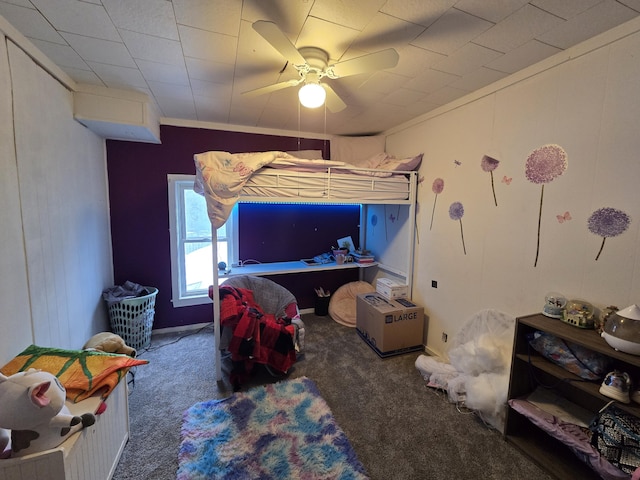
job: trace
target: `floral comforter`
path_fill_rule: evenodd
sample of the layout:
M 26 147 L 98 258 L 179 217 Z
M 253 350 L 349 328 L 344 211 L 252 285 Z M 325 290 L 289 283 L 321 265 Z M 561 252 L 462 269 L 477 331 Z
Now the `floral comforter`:
M 212 151 L 193 155 L 196 167 L 196 179 L 193 190 L 206 197 L 208 214 L 214 228 L 219 228 L 225 223 L 233 207 L 239 198 L 243 187 L 252 175 L 260 169 L 266 166 L 306 172 L 326 172 L 328 168 L 344 167 L 347 171 L 355 167 L 342 162 L 319 159 L 318 160 L 300 159 L 284 152 L 278 151 L 233 154 L 222 151 Z

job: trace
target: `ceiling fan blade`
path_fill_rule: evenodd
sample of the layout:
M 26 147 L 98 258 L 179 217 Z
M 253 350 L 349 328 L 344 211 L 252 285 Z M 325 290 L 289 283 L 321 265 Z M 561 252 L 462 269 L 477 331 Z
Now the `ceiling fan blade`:
M 252 25 L 253 29 L 275 48 L 284 58 L 294 65 L 303 65 L 307 62 L 290 40 L 279 28 L 275 23 L 261 20 L 253 23 Z
M 338 78 L 381 70 L 394 67 L 398 64 L 399 55 L 392 47 L 381 51 L 365 55 L 341 62 L 331 66 L 327 70 L 327 75 L 331 78 Z
M 327 107 L 332 113 L 336 113 L 345 109 L 347 105 L 344 102 L 332 88 L 332 87 L 325 83 L 321 83 L 325 90 L 327 94 L 325 102 L 326 102 Z
M 294 79 L 274 84 L 247 91 L 241 94 L 249 97 L 253 97 L 269 93 L 290 87 L 295 86 L 302 82 L 302 79 Z

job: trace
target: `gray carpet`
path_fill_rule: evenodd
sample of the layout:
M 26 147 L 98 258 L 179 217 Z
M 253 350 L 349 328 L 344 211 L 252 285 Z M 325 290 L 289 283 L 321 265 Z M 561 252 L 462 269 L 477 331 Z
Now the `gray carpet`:
M 307 376 L 314 381 L 352 444 L 372 480 L 403 479 L 526 479 L 547 480 L 552 478 L 505 441 L 498 432 L 488 427 L 476 416 L 448 402 L 445 394 L 428 389 L 414 363 L 419 353 L 381 359 L 361 340 L 354 329 L 337 324 L 329 317 L 303 316 L 307 331 L 305 352 L 289 373 L 289 377 Z M 139 352 L 139 357 L 150 361 L 149 365 L 137 367 L 130 393 L 130 414 L 131 436 L 113 478 L 117 480 L 134 479 L 175 480 L 182 413 L 196 402 L 229 396 L 232 392 L 228 377 L 231 362 L 223 358 L 223 380 L 219 385 L 215 380 L 213 330 L 209 327 L 194 333 L 156 335 L 148 351 Z M 242 389 L 277 380 L 261 368 Z

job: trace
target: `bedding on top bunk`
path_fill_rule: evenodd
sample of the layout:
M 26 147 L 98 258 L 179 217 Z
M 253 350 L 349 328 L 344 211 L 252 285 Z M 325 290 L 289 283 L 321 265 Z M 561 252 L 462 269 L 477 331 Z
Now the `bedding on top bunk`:
M 385 154 L 380 154 L 370 160 L 370 169 L 363 169 L 344 162 L 319 159 L 302 159 L 288 153 L 279 151 L 242 153 L 234 154 L 222 151 L 210 151 L 194 155 L 196 170 L 196 178 L 193 190 L 205 196 L 208 214 L 214 228 L 218 228 L 224 224 L 244 187 L 253 174 L 264 167 L 315 173 L 326 173 L 329 168 L 345 173 L 375 177 L 392 177 L 396 171 L 410 171 L 418 168 L 422 159 L 422 154 L 406 159 L 399 160 Z

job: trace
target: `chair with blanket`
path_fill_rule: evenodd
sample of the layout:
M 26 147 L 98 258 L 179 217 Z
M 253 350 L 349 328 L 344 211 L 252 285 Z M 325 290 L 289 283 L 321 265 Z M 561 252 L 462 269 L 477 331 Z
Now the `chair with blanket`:
M 284 287 L 266 278 L 246 275 L 229 277 L 220 287 L 221 339 L 219 348 L 230 352 L 234 367 L 231 375 L 233 385 L 237 387 L 251 371 L 255 363 L 262 364 L 274 375 L 286 374 L 291 366 L 296 360 L 296 353 L 301 354 L 304 346 L 304 326 L 302 322 L 295 297 Z M 213 287 L 209 288 L 209 296 L 213 299 Z

